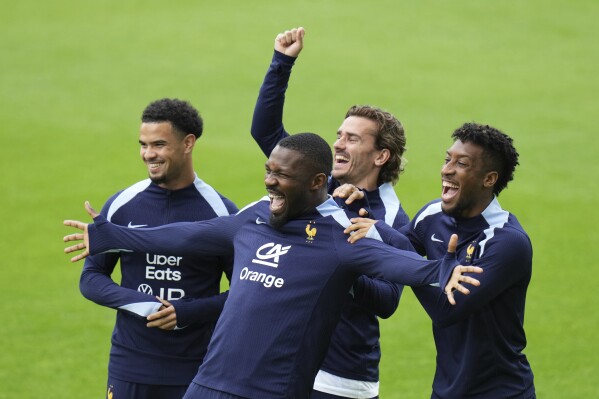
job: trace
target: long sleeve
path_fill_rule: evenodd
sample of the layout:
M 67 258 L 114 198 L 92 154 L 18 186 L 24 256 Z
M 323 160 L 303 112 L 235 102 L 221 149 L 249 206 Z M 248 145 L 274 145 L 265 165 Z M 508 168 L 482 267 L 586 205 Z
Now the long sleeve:
M 183 299 L 171 302 L 171 303 L 175 308 L 177 316 L 177 327 L 182 328 L 194 323 L 207 323 L 216 321 L 221 313 L 228 295 L 228 291 L 215 296 L 200 298 L 183 298 Z
M 112 280 L 111 275 L 119 256 L 115 253 L 93 255 L 86 259 L 80 279 L 79 287 L 81 292 L 84 297 L 100 305 L 116 309 L 123 310 L 141 317 L 145 317 L 155 312 L 160 308 L 161 304 L 155 297 L 138 291 L 120 286 Z
M 159 310 L 161 304 L 153 295 L 149 295 L 130 288 L 123 287 L 112 280 L 111 276 L 119 259 L 119 253 L 108 253 L 91 256 L 86 259 L 82 271 L 79 284 L 80 291 L 85 298 L 94 302 L 97 304 L 115 309 L 119 309 L 140 317 L 145 317 Z M 102 211 L 103 216 L 107 214 L 107 205 Z
M 403 289 L 403 285 L 394 284 L 382 279 L 372 279 L 362 275 L 356 282 L 355 287 L 355 295 L 354 299 L 357 304 L 365 307 L 381 318 L 388 318 L 394 313 L 398 306 Z M 384 231 L 377 239 L 394 246 L 396 248 L 408 251 L 413 251 L 413 247 L 405 236 L 390 226 L 381 221 L 377 221 L 376 226 L 377 231 Z M 382 239 L 383 234 L 387 240 Z
M 226 216 L 200 222 L 183 222 L 170 224 L 152 228 L 139 228 L 133 229 L 119 226 L 109 222 L 101 215 L 94 219 L 94 223 L 88 226 L 90 245 L 89 251 L 91 255 L 107 252 L 122 251 L 127 252 L 159 252 L 171 255 L 198 255 L 233 256 L 233 237 L 236 225 L 232 223 L 234 216 Z
M 363 239 L 353 244 L 346 244 L 360 247 L 358 251 L 340 251 L 340 253 L 351 255 L 351 259 L 343 259 L 343 263 L 351 265 L 356 273 L 373 277 L 382 278 L 394 283 L 412 286 L 423 286 L 438 283 L 440 279 L 440 272 L 446 268 L 453 269 L 458 263 L 454 254 L 447 254 L 442 259 L 431 261 L 424 259 L 419 255 L 415 253 L 398 249 L 385 244 L 377 240 Z
M 532 247 L 527 237 L 523 234 L 514 230 L 502 229 L 496 232 L 496 236 L 488 243 L 483 256 L 473 262 L 473 265 L 483 268 L 483 273 L 473 276 L 481 282 L 479 287 L 469 286 L 470 294 L 464 295 L 458 292 L 454 293 L 457 305 L 453 306 L 448 302 L 446 296 L 441 294 L 438 290 L 431 290 L 426 287 L 413 289 L 415 294 L 434 323 L 439 326 L 447 326 L 463 319 L 485 306 L 513 287 L 520 285 L 528 284 L 531 273 Z M 523 290 L 515 289 L 513 295 L 506 295 L 503 300 L 509 301 L 519 299 L 514 297 Z M 451 272 L 445 267 L 441 272 L 442 276 L 446 276 Z
M 384 319 L 388 318 L 394 313 L 398 306 L 403 286 L 389 282 L 385 280 L 377 278 L 371 278 L 364 276 L 360 276 L 354 285 L 354 300 L 357 304 L 366 308 L 379 317 Z
M 285 129 L 282 121 L 285 96 L 292 67 L 295 61 L 295 58 L 287 56 L 279 52 L 275 51 L 270 65 L 261 87 L 254 111 L 251 129 L 252 136 L 260 147 L 264 154 L 268 157 L 279 141 L 289 135 Z

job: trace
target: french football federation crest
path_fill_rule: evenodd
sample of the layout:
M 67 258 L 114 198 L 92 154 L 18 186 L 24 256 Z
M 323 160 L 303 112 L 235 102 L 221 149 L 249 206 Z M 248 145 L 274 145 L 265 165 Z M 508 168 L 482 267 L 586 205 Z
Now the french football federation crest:
M 466 262 L 464 263 L 470 263 L 472 262 L 472 258 L 474 254 L 476 247 L 476 241 L 473 241 L 468 247 L 466 251 Z
M 312 242 L 317 232 L 317 231 L 316 227 L 313 227 L 311 226 L 316 224 L 314 223 L 316 222 L 312 221 L 306 225 L 306 227 L 305 231 L 307 235 L 306 239 L 307 239 L 308 242 Z

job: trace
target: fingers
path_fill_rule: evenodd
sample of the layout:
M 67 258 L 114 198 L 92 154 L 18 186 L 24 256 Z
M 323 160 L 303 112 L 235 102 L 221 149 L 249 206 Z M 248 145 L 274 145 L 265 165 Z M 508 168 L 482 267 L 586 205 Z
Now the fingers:
M 160 297 L 156 296 L 157 299 L 164 305 L 168 307 L 170 307 L 173 305 L 170 302 Z
M 368 217 L 370 215 L 368 211 L 366 209 L 362 208 L 358 212 L 360 216 L 364 217 Z
M 157 297 L 160 302 L 164 304 L 166 307 L 159 311 L 152 314 L 147 317 L 148 323 L 145 325 L 150 328 L 156 327 L 165 330 L 171 330 L 175 328 L 177 323 L 175 308 L 167 301 Z
M 90 255 L 88 250 L 86 250 L 80 254 L 73 257 L 69 260 L 74 263 L 83 259 Z M 66 253 L 66 248 L 65 251 Z
M 447 291 L 446 289 L 446 294 L 449 302 L 450 302 L 451 305 L 456 305 L 456 302 L 452 291 L 451 290 Z
M 448 246 L 448 253 L 452 253 L 452 254 L 456 252 L 457 245 L 458 241 L 458 237 L 456 234 L 452 234 L 449 241 Z
M 72 246 L 66 247 L 64 250 L 65 253 L 70 253 L 81 250 L 86 249 L 86 247 L 85 243 L 79 243 Z
M 80 233 L 75 233 L 63 237 L 63 242 L 78 241 L 80 241 L 84 239 L 84 234 Z M 84 243 L 81 243 L 81 244 L 85 246 Z
M 475 273 L 479 274 L 483 272 L 483 270 L 481 267 L 475 266 L 467 266 L 459 265 L 455 267 L 457 268 L 455 269 L 459 268 L 459 272 L 464 273 Z M 464 276 L 462 277 L 466 277 L 468 276 Z
M 455 267 L 450 280 L 444 290 L 447 296 L 449 302 L 453 305 L 457 304 L 456 303 L 454 295 L 454 291 L 458 291 L 465 295 L 470 294 L 470 290 L 463 286 L 462 283 L 471 285 L 476 286 L 480 286 L 480 281 L 470 276 L 467 276 L 462 273 L 482 273 L 483 269 L 479 267 L 475 266 L 465 266 L 459 265 Z
M 296 37 L 297 42 L 303 47 L 303 40 L 305 35 L 305 31 L 303 27 L 298 27 Z
M 303 40 L 305 33 L 304 28 L 295 28 L 278 34 L 275 39 L 278 43 L 284 47 L 287 47 L 297 42 L 299 44 L 303 44 Z
M 63 223 L 64 226 L 74 227 L 80 229 L 80 230 L 84 230 L 87 224 L 83 222 L 75 220 L 64 220 Z
M 350 184 L 345 184 L 335 189 L 332 196 L 342 198 L 346 198 L 346 204 L 350 204 L 356 200 L 360 200 L 364 198 L 364 193 L 356 187 Z
M 99 214 L 91 205 L 89 202 L 90 201 L 85 201 L 85 209 L 88 214 L 93 218 L 97 217 Z

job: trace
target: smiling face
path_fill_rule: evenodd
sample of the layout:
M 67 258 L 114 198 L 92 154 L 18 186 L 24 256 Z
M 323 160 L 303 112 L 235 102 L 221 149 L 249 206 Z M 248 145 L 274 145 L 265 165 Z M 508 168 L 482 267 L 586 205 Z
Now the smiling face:
M 305 161 L 299 152 L 283 147 L 277 146 L 272 152 L 266 164 L 265 184 L 270 198 L 270 224 L 275 228 L 279 228 L 289 220 L 294 218 L 311 210 L 323 200 L 315 195 L 313 181 L 314 176 L 310 173 Z M 323 181 L 327 180 L 323 173 Z
M 375 137 L 377 130 L 377 123 L 371 120 L 363 117 L 353 116 L 348 116 L 343 122 L 337 133 L 337 139 L 334 144 L 334 160 L 332 176 L 341 183 L 349 183 L 361 188 L 369 190 L 374 190 L 377 186 L 377 181 L 381 166 L 388 157 L 388 155 L 381 163 L 381 152 L 375 148 Z
M 497 178 L 497 171 L 488 171 L 483 158 L 484 153 L 483 148 L 473 143 L 456 140 L 452 146 L 448 149 L 444 165 L 441 170 L 442 180 L 442 211 L 450 216 L 467 218 L 479 215 L 489 204 L 493 198 L 492 190 Z
M 140 130 L 139 142 L 140 144 L 140 154 L 147 168 L 150 179 L 156 184 L 167 189 L 173 190 L 185 187 L 193 182 L 194 176 L 191 154 L 196 137 L 190 134 L 183 137 L 174 130 L 170 122 L 160 122 L 158 123 L 142 123 Z

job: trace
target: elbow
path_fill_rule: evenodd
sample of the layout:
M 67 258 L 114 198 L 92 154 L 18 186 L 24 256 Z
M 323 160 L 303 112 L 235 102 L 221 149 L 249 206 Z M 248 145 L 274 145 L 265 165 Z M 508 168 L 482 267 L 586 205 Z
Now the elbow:
M 91 276 L 87 273 L 84 271 L 81 275 L 79 283 L 79 289 L 82 296 L 89 300 L 93 300 L 94 294 L 93 284 L 91 282 Z

